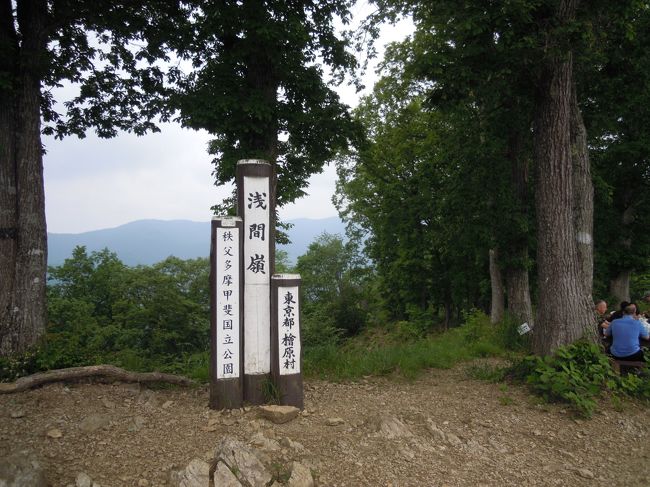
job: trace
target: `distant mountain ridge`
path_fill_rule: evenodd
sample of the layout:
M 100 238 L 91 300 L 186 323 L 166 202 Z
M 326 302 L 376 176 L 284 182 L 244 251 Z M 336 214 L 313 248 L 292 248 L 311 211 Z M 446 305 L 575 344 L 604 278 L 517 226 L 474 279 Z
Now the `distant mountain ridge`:
M 55 233 L 48 233 L 48 265 L 53 266 L 61 265 L 65 259 L 70 257 L 73 249 L 77 246 L 86 246 L 88 252 L 97 251 L 106 248 L 116 253 L 125 264 L 132 266 L 140 264 L 150 265 L 163 260 L 171 255 L 184 259 L 209 256 L 210 240 L 210 222 L 197 222 L 186 220 L 139 220 L 116 227 L 75 234 Z M 295 263 L 298 256 L 304 254 L 317 236 L 324 232 L 344 236 L 345 226 L 337 216 L 323 219 L 297 219 L 287 221 L 294 226 L 287 232 L 292 242 L 288 245 L 277 246 L 279 249 L 287 251 L 291 262 Z

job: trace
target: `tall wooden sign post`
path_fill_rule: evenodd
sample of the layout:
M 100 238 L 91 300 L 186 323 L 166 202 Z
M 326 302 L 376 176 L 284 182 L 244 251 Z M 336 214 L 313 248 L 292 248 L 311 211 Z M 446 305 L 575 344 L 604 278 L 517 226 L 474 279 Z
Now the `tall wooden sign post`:
M 244 400 L 251 404 L 263 404 L 266 399 L 263 392 L 264 383 L 270 380 L 270 351 L 271 347 L 270 306 L 270 280 L 274 271 L 275 211 L 274 177 L 272 165 L 263 160 L 242 160 L 237 163 L 236 173 L 237 195 L 237 213 L 243 220 L 243 252 L 242 261 L 244 288 L 243 292 L 244 306 L 243 318 L 244 322 Z
M 238 408 L 244 402 L 255 405 L 263 404 L 267 399 L 264 394 L 264 384 L 272 380 L 280 393 L 281 404 L 303 408 L 303 393 L 299 290 L 301 276 L 293 274 L 273 274 L 275 269 L 275 176 L 271 165 L 262 160 L 243 160 L 238 162 L 236 172 L 238 217 L 215 217 L 212 222 L 211 253 L 211 379 L 210 407 L 217 409 Z
M 241 359 L 243 352 L 242 330 L 243 302 L 243 283 L 241 267 L 243 222 L 239 217 L 215 217 L 212 221 L 211 231 L 210 274 L 211 308 L 211 353 L 210 374 L 211 378 L 210 399 L 210 407 L 216 409 L 229 409 L 241 407 L 243 400 L 243 373 L 241 365 Z
M 295 274 L 276 274 L 272 276 L 271 289 L 272 351 L 271 356 L 273 380 L 280 394 L 280 404 L 293 406 L 303 409 L 303 385 L 301 369 L 302 364 L 299 296 L 300 276 Z

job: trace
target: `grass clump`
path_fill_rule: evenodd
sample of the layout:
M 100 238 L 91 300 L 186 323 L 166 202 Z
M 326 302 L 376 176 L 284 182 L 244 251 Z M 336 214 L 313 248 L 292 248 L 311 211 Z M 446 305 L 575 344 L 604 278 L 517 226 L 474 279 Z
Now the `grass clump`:
M 489 319 L 484 313 L 474 311 L 466 316 L 465 325 L 437 335 L 430 335 L 420 338 L 411 331 L 407 323 L 402 322 L 392 329 L 374 329 L 341 345 L 325 344 L 315 347 L 305 348 L 304 359 L 305 375 L 332 380 L 352 380 L 368 375 L 382 375 L 397 374 L 408 379 L 414 379 L 423 369 L 436 368 L 451 368 L 459 362 L 483 357 L 504 356 L 509 352 L 501 338 L 502 329 L 490 324 Z
M 271 404 L 280 404 L 281 395 L 279 389 L 275 383 L 271 379 L 267 379 L 261 384 L 262 389 L 262 393 L 266 403 Z
M 505 380 L 510 369 L 510 366 L 493 366 L 486 364 L 482 364 L 478 365 L 471 365 L 466 370 L 468 376 L 473 379 L 493 383 L 498 383 Z

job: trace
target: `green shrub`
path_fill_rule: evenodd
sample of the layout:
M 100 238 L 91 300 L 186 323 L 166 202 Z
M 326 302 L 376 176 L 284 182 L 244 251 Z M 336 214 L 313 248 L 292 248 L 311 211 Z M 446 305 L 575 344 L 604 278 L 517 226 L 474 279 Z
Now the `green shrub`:
M 526 382 L 534 392 L 549 402 L 564 402 L 570 404 L 576 412 L 586 417 L 592 416 L 597 404 L 597 400 L 603 393 L 646 399 L 650 399 L 650 375 L 647 370 L 637 375 L 632 374 L 621 376 L 615 373 L 607 356 L 601 351 L 600 347 L 592 343 L 579 342 L 569 346 L 559 348 L 552 356 L 542 357 L 530 356 L 513 365 L 509 372 L 511 378 Z
M 616 376 L 607 357 L 603 353 L 597 345 L 590 343 L 580 342 L 569 346 L 558 349 L 554 355 L 545 357 L 529 357 L 531 371 L 526 380 L 533 390 L 549 402 L 559 401 L 569 403 L 580 414 L 586 417 L 591 416 L 596 406 L 596 399 L 606 387 L 615 389 Z
M 143 372 L 157 369 L 155 362 L 149 358 L 139 350 L 128 348 L 119 350 L 106 354 L 98 361 L 101 362 L 106 363 L 129 370 Z
M 63 265 L 49 268 L 48 287 L 48 311 L 49 323 L 44 344 L 36 352 L 35 369 L 50 369 L 102 363 L 109 363 L 131 370 L 144 371 L 176 366 L 193 374 L 207 376 L 201 370 L 202 365 L 187 363 L 187 358 L 204 353 L 209 342 L 209 259 L 180 260 L 172 256 L 153 266 L 127 267 L 109 250 L 87 254 L 85 247 L 77 247 Z
M 502 322 L 497 325 L 495 331 L 495 339 L 501 346 L 507 350 L 520 352 L 530 350 L 530 333 L 522 335 L 519 333 L 518 328 L 522 323 L 509 314 L 506 314 Z
M 472 357 L 495 357 L 503 355 L 503 349 L 498 344 L 487 341 L 476 341 L 478 342 L 469 345 L 468 350 L 468 355 Z
M 23 354 L 14 355 L 9 357 L 0 357 L 0 382 L 12 382 L 19 378 L 42 370 L 39 362 L 38 351 L 36 348 Z
M 336 370 L 341 361 L 340 360 L 341 352 L 338 346 L 332 343 L 307 347 L 303 348 L 303 367 L 305 376 L 312 377 L 326 377 L 331 375 L 332 371 Z
M 628 396 L 650 401 L 650 360 L 646 354 L 646 361 L 647 365 L 645 369 L 639 370 L 635 373 L 629 374 L 625 376 L 619 377 L 618 390 Z
M 335 345 L 339 343 L 343 334 L 343 330 L 336 327 L 334 317 L 324 308 L 314 308 L 310 314 L 303 313 L 303 321 L 301 326 L 302 342 L 305 347 L 317 347 L 327 345 Z
M 165 372 L 179 374 L 200 382 L 208 382 L 210 378 L 209 375 L 210 351 L 206 351 L 191 353 L 186 353 L 179 357 L 166 357 L 163 363 L 157 363 L 156 366 L 160 371 Z
M 87 345 L 87 335 L 82 333 L 71 330 L 57 333 L 47 333 L 44 344 L 35 350 L 39 370 L 46 370 L 57 369 L 89 365 L 95 363 L 92 352 Z
M 434 323 L 434 314 L 431 306 L 425 309 L 420 306 L 408 303 L 406 305 L 406 314 L 408 317 L 409 326 L 413 329 L 415 336 L 419 337 L 423 337 L 432 331 Z
M 493 338 L 495 333 L 495 326 L 491 324 L 490 319 L 485 313 L 477 310 L 472 310 L 464 314 L 464 323 L 460 326 L 465 340 L 469 343 L 474 343 L 480 340 Z
M 395 329 L 394 334 L 398 341 L 411 341 L 415 340 L 420 339 L 425 335 L 425 331 L 417 324 L 411 321 L 399 321 L 394 324 Z

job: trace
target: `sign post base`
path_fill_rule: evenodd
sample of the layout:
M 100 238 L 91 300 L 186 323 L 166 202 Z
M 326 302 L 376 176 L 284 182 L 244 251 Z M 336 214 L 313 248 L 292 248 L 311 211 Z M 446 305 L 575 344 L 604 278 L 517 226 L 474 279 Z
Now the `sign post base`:
M 252 405 L 261 405 L 267 403 L 269 399 L 270 392 L 268 389 L 271 383 L 271 378 L 270 374 L 244 374 L 244 397 L 246 402 Z

